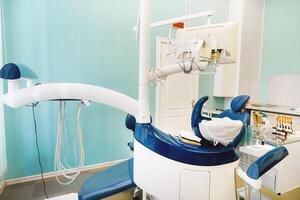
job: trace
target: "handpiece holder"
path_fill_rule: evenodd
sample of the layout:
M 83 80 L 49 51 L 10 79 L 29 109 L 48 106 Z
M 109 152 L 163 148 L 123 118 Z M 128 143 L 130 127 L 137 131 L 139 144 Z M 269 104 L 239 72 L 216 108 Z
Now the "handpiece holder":
M 37 77 L 37 76 L 34 71 L 33 71 L 28 67 L 22 64 L 8 63 L 1 68 L 0 73 L 0 78 L 7 80 L 8 84 L 8 93 L 12 93 L 18 91 L 16 90 L 20 89 L 20 84 L 21 80 L 25 80 L 26 82 L 26 86 L 28 87 L 32 87 L 33 85 L 33 80 L 38 78 Z

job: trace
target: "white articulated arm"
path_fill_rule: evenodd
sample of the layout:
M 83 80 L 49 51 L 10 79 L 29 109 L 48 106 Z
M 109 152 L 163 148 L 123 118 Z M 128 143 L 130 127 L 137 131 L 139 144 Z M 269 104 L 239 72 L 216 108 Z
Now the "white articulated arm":
M 128 96 L 118 92 L 105 88 L 86 84 L 68 83 L 50 83 L 48 84 L 42 84 L 35 86 L 16 90 L 16 91 L 8 93 L 2 96 L 3 103 L 9 106 L 14 108 L 37 102 L 43 101 L 60 100 L 83 100 L 95 102 L 105 104 L 117 108 L 134 116 L 137 116 L 138 112 L 138 102 L 134 99 Z
M 195 64 L 196 63 L 189 62 L 185 62 L 185 63 L 169 65 L 161 68 L 154 68 L 153 70 L 149 71 L 149 81 L 164 79 L 170 75 L 178 73 L 182 73 L 184 70 L 190 72 L 195 71 L 203 71 L 207 68 L 208 64 L 207 62 L 203 62 Z M 205 73 L 208 74 L 210 73 Z

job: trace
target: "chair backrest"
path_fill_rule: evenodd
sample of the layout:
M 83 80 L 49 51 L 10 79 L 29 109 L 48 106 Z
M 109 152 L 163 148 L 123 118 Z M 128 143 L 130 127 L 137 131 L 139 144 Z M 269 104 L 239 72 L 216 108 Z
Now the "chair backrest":
M 238 120 L 242 121 L 243 125 L 243 126 L 240 132 L 236 138 L 227 146 L 231 147 L 235 147 L 234 148 L 238 146 L 244 136 L 245 135 L 247 126 L 250 124 L 250 117 L 249 113 L 243 111 L 243 110 L 246 106 L 250 98 L 250 96 L 245 95 L 241 95 L 234 98 L 231 103 L 231 109 L 226 110 L 219 115 L 218 117 L 221 118 L 227 117 L 233 120 Z
M 249 113 L 243 111 L 246 105 L 250 98 L 250 97 L 245 95 L 241 95 L 234 98 L 231 103 L 231 109 L 226 110 L 217 117 L 222 118 L 227 117 L 233 120 L 240 120 L 244 124 L 240 132 L 236 138 L 227 146 L 236 148 L 240 142 L 245 134 L 247 125 L 251 124 L 250 123 L 250 117 Z M 202 116 L 202 110 L 203 106 L 208 99 L 208 96 L 203 96 L 205 97 L 200 98 L 196 104 L 193 110 L 191 118 L 191 125 L 194 132 L 197 136 L 201 138 L 204 145 L 208 144 L 212 144 L 212 143 L 208 141 L 202 136 L 200 131 L 199 128 L 199 123 L 203 120 L 210 120 L 209 118 Z

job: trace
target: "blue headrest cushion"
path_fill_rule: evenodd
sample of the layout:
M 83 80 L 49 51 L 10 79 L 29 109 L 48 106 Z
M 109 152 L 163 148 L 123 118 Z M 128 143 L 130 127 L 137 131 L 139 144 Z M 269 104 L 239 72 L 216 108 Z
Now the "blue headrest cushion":
M 231 109 L 234 113 L 238 113 L 242 111 L 242 109 L 244 109 L 246 105 L 250 98 L 250 96 L 246 95 L 241 95 L 236 97 L 232 100 L 231 105 Z
M 20 79 L 21 77 L 21 73 L 19 68 L 16 64 L 12 63 L 7 63 L 9 64 L 4 65 L 0 71 L 0 77 L 3 79 L 13 80 Z

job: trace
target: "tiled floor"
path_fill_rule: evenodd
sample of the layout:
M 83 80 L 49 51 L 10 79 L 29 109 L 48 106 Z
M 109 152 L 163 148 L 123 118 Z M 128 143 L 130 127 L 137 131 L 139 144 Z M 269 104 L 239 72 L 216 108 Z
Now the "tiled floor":
M 0 196 L 0 200 L 41 200 L 46 199 L 43 192 L 42 181 L 34 181 L 31 182 L 13 185 L 6 187 L 3 192 Z M 84 181 L 90 176 L 92 172 L 83 172 L 75 182 L 68 186 L 62 186 L 58 184 L 55 178 L 47 179 L 46 182 L 47 192 L 50 197 L 71 193 L 78 193 L 79 190 Z M 273 200 L 300 200 L 300 189 L 294 190 L 281 196 L 278 196 L 263 188 L 263 192 L 268 194 Z M 106 198 L 105 200 L 132 200 L 132 191 L 130 190 L 119 194 L 112 197 Z M 241 181 L 238 181 L 238 186 L 241 187 L 242 185 Z
M 34 181 L 32 182 L 18 184 L 5 187 L 3 192 L 0 196 L 0 200 L 41 200 L 45 199 L 43 191 L 43 186 L 41 181 Z M 55 178 L 47 179 L 46 183 L 47 192 L 50 198 L 51 197 L 62 195 L 70 193 L 78 193 L 79 190 L 84 181 L 92 174 L 85 172 L 79 176 L 75 182 L 70 185 L 66 186 L 62 186 L 58 184 Z M 106 199 L 104 200 L 131 200 L 132 195 L 132 191 L 127 191 Z

